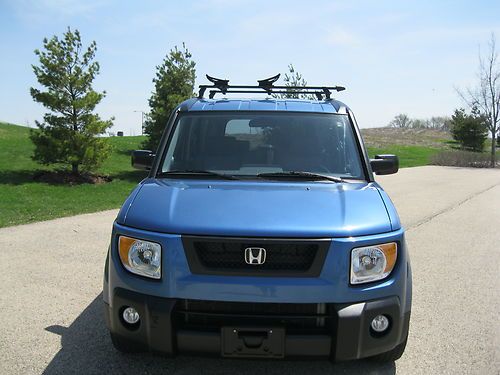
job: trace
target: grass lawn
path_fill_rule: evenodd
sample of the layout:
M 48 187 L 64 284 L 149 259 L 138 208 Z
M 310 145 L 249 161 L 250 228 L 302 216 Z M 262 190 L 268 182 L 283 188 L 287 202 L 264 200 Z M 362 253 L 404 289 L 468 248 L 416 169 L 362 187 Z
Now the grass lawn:
M 448 151 L 459 150 L 459 144 L 453 140 L 450 133 L 431 129 L 405 129 L 386 127 L 381 128 L 366 128 L 361 130 L 370 157 L 372 158 L 377 154 L 394 154 L 399 157 L 400 167 L 411 167 L 428 165 L 432 162 L 432 157 L 442 151 Z M 491 143 L 491 139 L 486 139 L 483 157 L 487 157 L 490 151 Z M 496 154 L 500 156 L 500 149 Z
M 112 154 L 98 172 L 108 174 L 113 178 L 112 182 L 94 185 L 86 184 L 71 186 L 54 185 L 33 181 L 32 177 L 36 170 L 47 169 L 31 160 L 33 146 L 28 137 L 29 129 L 25 127 L 0 123 L 0 227 L 32 222 L 54 218 L 115 208 L 119 207 L 133 188 L 147 174 L 142 171 L 134 170 L 130 165 L 130 150 L 137 149 L 144 138 L 140 136 L 136 137 L 114 137 L 110 139 L 114 149 Z
M 370 159 L 372 158 L 377 154 L 396 154 L 399 158 L 400 168 L 409 167 L 422 166 L 430 164 L 431 158 L 434 155 L 443 150 L 443 149 L 425 146 L 403 145 L 394 145 L 378 148 L 367 146 Z
M 449 150 L 456 144 L 449 133 L 441 131 L 429 129 L 404 129 L 388 127 L 380 128 L 365 128 L 361 130 L 370 157 L 372 158 L 377 154 L 394 154 L 399 157 L 400 167 L 410 167 L 421 166 L 430 164 L 432 156 L 444 150 Z

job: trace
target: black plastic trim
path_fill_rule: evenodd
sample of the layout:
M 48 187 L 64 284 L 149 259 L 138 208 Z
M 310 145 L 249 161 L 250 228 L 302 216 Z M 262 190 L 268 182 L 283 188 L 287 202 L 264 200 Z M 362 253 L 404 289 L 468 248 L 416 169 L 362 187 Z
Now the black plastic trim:
M 285 357 L 302 357 L 327 358 L 331 355 L 332 342 L 332 338 L 327 335 L 286 335 L 285 340 Z M 178 351 L 183 353 L 221 355 L 221 339 L 220 334 L 216 333 L 185 330 L 181 330 L 177 332 L 177 343 Z
M 298 334 L 286 332 L 284 357 L 329 357 L 336 360 L 348 360 L 368 357 L 390 351 L 405 340 L 409 329 L 410 311 L 403 313 L 398 296 L 350 304 L 327 304 L 327 311 L 334 323 L 330 330 L 324 333 Z M 112 293 L 111 304 L 104 303 L 104 310 L 106 325 L 112 333 L 143 346 L 145 351 L 157 352 L 163 355 L 171 356 L 179 352 L 186 352 L 204 354 L 221 355 L 221 331 L 207 331 L 176 327 L 174 318 L 175 308 L 180 300 L 151 296 L 116 287 Z M 392 321 L 390 330 L 381 337 L 374 337 L 370 332 L 370 322 L 378 314 L 389 315 Z M 127 329 L 121 321 L 119 315 L 124 306 L 132 306 L 140 313 L 141 323 L 136 330 Z M 242 318 L 241 327 L 248 327 Z M 265 324 L 256 328 L 266 328 Z
M 112 305 L 107 305 L 109 311 L 106 315 L 106 321 L 109 329 L 112 333 L 126 338 L 134 342 L 144 345 L 144 349 L 172 355 L 175 351 L 174 338 L 174 332 L 171 315 L 177 300 L 152 296 L 139 293 L 116 287 L 113 291 Z M 136 309 L 140 316 L 140 323 L 136 329 L 132 330 L 122 323 L 121 313 L 126 306 L 130 306 Z
M 164 158 L 166 154 L 165 150 L 170 140 L 172 133 L 173 126 L 176 122 L 180 112 L 181 112 L 182 102 L 170 115 L 169 119 L 164 130 L 159 144 L 155 153 L 155 157 L 151 168 L 148 177 L 153 178 L 158 174 L 158 170 L 163 163 Z
M 354 304 L 336 305 L 336 309 L 338 316 L 338 323 L 336 329 L 336 337 L 335 350 L 331 355 L 337 360 L 349 360 L 362 358 L 377 355 L 391 350 L 404 340 L 408 331 L 410 313 L 402 314 L 401 311 L 400 301 L 396 296 L 384 299 L 364 302 Z M 379 314 L 387 315 L 391 321 L 391 325 L 386 334 L 377 337 L 371 334 L 371 329 L 370 324 L 372 319 Z
M 331 244 L 331 239 L 289 239 L 242 237 L 227 237 L 205 236 L 191 236 L 183 235 L 182 240 L 183 246 L 191 273 L 203 275 L 253 276 L 258 277 L 318 277 L 321 273 L 327 254 Z M 196 252 L 194 245 L 195 241 L 214 242 L 240 242 L 252 244 L 251 247 L 264 247 L 268 244 L 278 243 L 297 244 L 314 244 L 318 245 L 318 249 L 312 264 L 308 270 L 304 271 L 297 271 L 265 270 L 261 269 L 257 266 L 251 266 L 255 269 L 251 271 L 239 270 L 209 268 L 203 265 Z
M 346 107 L 346 110 L 352 126 L 354 133 L 355 137 L 354 137 L 358 147 L 358 151 L 360 152 L 361 162 L 363 166 L 364 173 L 366 178 L 368 182 L 373 182 L 375 181 L 371 167 L 370 162 L 369 156 L 366 148 L 364 142 L 362 135 L 356 120 L 354 114 L 351 109 Z

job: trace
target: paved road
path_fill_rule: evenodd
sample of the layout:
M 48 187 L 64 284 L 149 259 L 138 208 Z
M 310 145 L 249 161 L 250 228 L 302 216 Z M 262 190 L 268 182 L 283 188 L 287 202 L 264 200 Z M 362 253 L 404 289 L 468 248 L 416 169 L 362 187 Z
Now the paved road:
M 500 171 L 431 167 L 403 169 L 397 175 L 378 178 L 392 197 L 408 230 L 407 238 L 411 253 L 414 277 L 414 300 L 409 343 L 404 357 L 395 363 L 376 365 L 365 360 L 333 365 L 326 361 L 306 362 L 287 362 L 235 361 L 182 357 L 170 360 L 148 355 L 123 356 L 113 350 L 102 319 L 101 290 L 102 268 L 115 210 L 8 228 L 0 229 L 0 374 L 138 373 L 193 374 L 425 374 L 499 374 L 500 365 L 499 288 L 500 260 Z

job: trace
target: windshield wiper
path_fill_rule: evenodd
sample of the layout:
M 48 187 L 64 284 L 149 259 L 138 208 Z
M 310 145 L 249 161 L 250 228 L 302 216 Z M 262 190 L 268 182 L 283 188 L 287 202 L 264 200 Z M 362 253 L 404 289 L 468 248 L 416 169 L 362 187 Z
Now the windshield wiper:
M 235 176 L 206 170 L 172 170 L 158 173 L 156 177 L 163 177 L 178 176 L 187 175 L 194 176 L 196 175 L 212 177 L 216 177 L 229 180 L 233 180 L 237 179 Z
M 312 180 L 326 180 L 338 183 L 344 182 L 343 178 L 331 176 L 310 172 L 302 171 L 288 171 L 286 172 L 281 172 L 261 173 L 257 175 L 257 177 L 266 178 L 284 178 L 289 177 L 296 178 L 300 178 Z

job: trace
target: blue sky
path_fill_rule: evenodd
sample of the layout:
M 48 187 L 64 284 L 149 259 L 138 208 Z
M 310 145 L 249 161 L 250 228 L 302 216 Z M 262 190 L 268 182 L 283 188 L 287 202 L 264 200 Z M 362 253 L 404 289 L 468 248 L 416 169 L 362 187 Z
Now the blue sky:
M 34 127 L 34 120 L 41 118 L 44 108 L 32 101 L 28 89 L 36 83 L 31 67 L 36 60 L 33 50 L 41 47 L 43 38 L 62 34 L 68 26 L 79 29 L 86 44 L 95 39 L 98 45 L 97 58 L 101 65 L 101 73 L 95 83 L 95 88 L 107 90 L 107 96 L 97 108 L 103 118 L 115 116 L 115 131 L 122 130 L 127 134 L 140 134 L 140 115 L 133 110 L 148 110 L 147 100 L 153 88 L 152 80 L 156 67 L 172 47 L 186 42 L 197 64 L 197 84 L 204 82 L 205 73 L 230 79 L 232 83 L 248 84 L 286 70 L 289 63 L 293 63 L 311 85 L 336 84 L 346 85 L 347 91 L 335 95 L 353 109 L 362 127 L 384 126 L 395 114 L 403 112 L 418 118 L 451 114 L 453 109 L 462 105 L 455 88 L 471 86 L 475 81 L 480 46 L 484 51 L 492 31 L 500 38 L 500 1 L 304 1 L 216 0 L 192 1 L 38 0 L 0 0 L 0 120 Z

